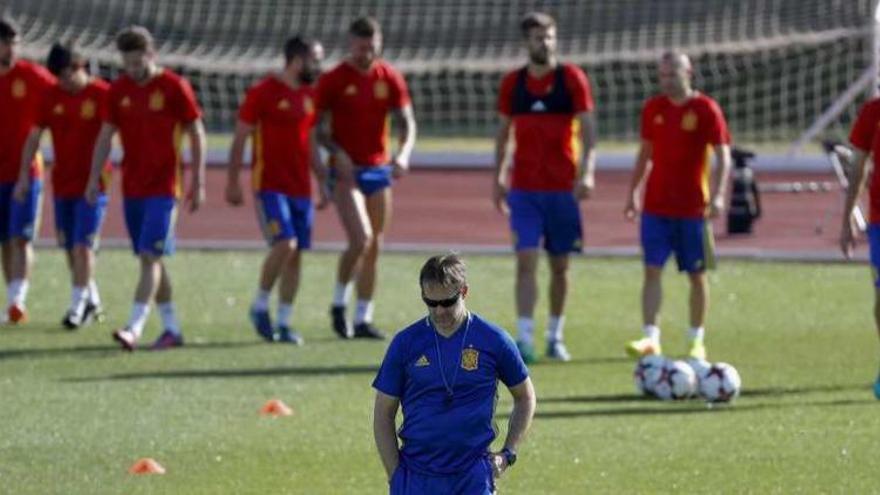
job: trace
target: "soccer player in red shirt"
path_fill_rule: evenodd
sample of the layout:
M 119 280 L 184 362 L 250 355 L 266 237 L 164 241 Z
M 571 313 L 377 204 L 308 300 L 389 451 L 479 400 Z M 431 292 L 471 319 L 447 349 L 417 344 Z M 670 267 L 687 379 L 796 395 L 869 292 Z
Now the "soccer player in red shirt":
M 869 223 L 867 231 L 875 291 L 874 317 L 877 330 L 880 335 L 880 172 L 880 132 L 880 98 L 875 98 L 865 103 L 860 110 L 849 137 L 855 152 L 854 163 L 854 175 L 850 181 L 843 213 L 840 241 L 842 252 L 847 259 L 851 258 L 858 233 L 858 229 L 853 220 L 853 209 L 870 175 L 869 198 L 870 203 Z M 872 388 L 876 398 L 880 400 L 880 371 Z M 868 170 L 869 157 L 871 157 L 874 173 L 870 174 Z
M 675 253 L 679 271 L 688 273 L 690 284 L 690 302 L 689 357 L 705 360 L 704 322 L 708 306 L 708 286 L 704 270 L 714 267 L 714 250 L 710 221 L 723 211 L 725 192 L 731 166 L 729 133 L 722 110 L 712 98 L 692 88 L 693 69 L 689 58 L 683 54 L 670 52 L 663 55 L 659 62 L 658 73 L 661 94 L 647 100 L 641 115 L 641 144 L 637 157 L 624 211 L 625 217 L 632 221 L 642 209 L 640 232 L 645 268 L 642 296 L 643 328 L 644 338 L 626 344 L 626 352 L 634 357 L 661 353 L 658 317 L 661 301 L 661 278 L 663 266 L 671 254 Z M 710 187 L 710 158 L 714 150 L 716 165 L 715 175 Z M 640 209 L 639 190 L 646 174 L 644 207 Z
M 26 321 L 27 315 L 25 304 L 33 258 L 32 241 L 38 230 L 42 192 L 42 156 L 36 153 L 25 170 L 33 184 L 21 202 L 13 198 L 13 191 L 20 172 L 20 161 L 25 142 L 38 117 L 43 99 L 54 82 L 54 77 L 40 66 L 17 58 L 19 38 L 19 29 L 14 22 L 8 19 L 0 19 L 0 108 L 2 112 L 0 119 L 0 245 L 2 249 L 2 268 L 7 287 L 7 321 L 14 324 Z
M 179 136 L 188 134 L 192 159 L 192 176 L 187 197 L 191 213 L 199 209 L 204 200 L 204 154 L 205 133 L 200 110 L 191 86 L 184 78 L 157 65 L 154 44 L 151 34 L 144 27 L 132 26 L 121 31 L 116 38 L 116 45 L 122 56 L 123 73 L 112 83 L 108 100 L 108 119 L 103 123 L 93 154 L 91 172 L 86 194 L 89 201 L 95 203 L 98 197 L 100 177 L 111 148 L 113 135 L 119 132 L 124 155 L 121 164 L 125 220 L 134 253 L 140 258 L 140 276 L 128 324 L 113 333 L 113 337 L 125 350 L 133 350 L 141 335 L 154 299 L 161 313 L 164 331 L 152 346 L 156 350 L 183 345 L 183 340 L 172 299 L 171 280 L 161 257 L 172 254 L 177 204 L 182 192 L 182 158 Z
M 402 75 L 380 57 L 382 45 L 382 32 L 376 20 L 366 17 L 354 20 L 349 29 L 349 56 L 320 79 L 317 90 L 320 128 L 319 140 L 331 155 L 331 178 L 335 180 L 334 197 L 337 211 L 348 238 L 348 248 L 340 255 L 331 313 L 334 331 L 342 338 L 384 338 L 383 334 L 372 325 L 373 299 L 376 281 L 377 260 L 384 233 L 390 221 L 392 178 L 400 177 L 408 170 L 411 151 L 415 143 L 416 127 L 408 90 Z M 389 159 L 388 138 L 388 120 L 390 114 L 401 124 L 398 150 Z M 353 330 L 346 317 L 346 307 L 353 279 L 357 279 L 357 302 Z
M 310 170 L 314 171 L 319 183 L 323 185 L 327 177 L 327 167 L 321 162 L 314 135 L 316 111 L 312 84 L 320 74 L 323 49 L 319 43 L 297 36 L 288 40 L 284 45 L 285 67 L 280 73 L 268 75 L 249 89 L 240 108 L 230 155 L 226 193 L 226 201 L 235 206 L 243 204 L 243 193 L 239 178 L 245 144 L 249 137 L 253 137 L 251 177 L 258 220 L 270 249 L 263 262 L 256 296 L 250 308 L 250 317 L 258 334 L 265 340 L 302 344 L 303 340 L 300 334 L 290 328 L 294 300 L 299 284 L 301 260 L 301 251 L 310 247 L 312 225 L 314 216 Z M 274 328 L 269 313 L 269 300 L 272 288 L 280 276 L 280 284 L 276 323 Z M 318 207 L 323 207 L 327 199 L 323 197 Z
M 588 197 L 594 187 L 595 138 L 594 107 L 589 81 L 583 71 L 574 65 L 559 63 L 556 54 L 556 24 L 554 18 L 542 13 L 530 13 L 523 19 L 520 26 L 528 49 L 529 64 L 506 75 L 501 84 L 498 103 L 500 125 L 496 138 L 496 172 L 493 190 L 493 199 L 498 210 L 508 214 L 516 252 L 516 271 L 517 347 L 527 364 L 535 359 L 533 336 L 533 316 L 537 295 L 537 265 L 541 243 L 547 252 L 551 269 L 549 317 L 546 336 L 546 357 L 565 362 L 571 358 L 563 343 L 564 308 L 568 289 L 569 254 L 582 249 L 582 234 L 579 201 Z M 511 178 L 506 151 L 511 133 L 515 143 Z
M 97 201 L 93 205 L 84 198 L 86 185 L 90 174 L 91 158 L 97 136 L 107 112 L 106 100 L 110 85 L 99 78 L 92 78 L 85 69 L 86 60 L 73 44 L 56 43 L 50 50 L 47 60 L 47 68 L 59 79 L 46 95 L 38 120 L 28 136 L 21 159 L 21 169 L 14 193 L 16 201 L 24 201 L 32 185 L 27 170 L 38 148 L 44 130 L 48 128 L 52 134 L 54 161 L 52 180 L 57 238 L 59 245 L 66 250 L 72 285 L 71 303 L 61 323 L 71 331 L 93 320 L 102 318 L 98 287 L 93 277 L 95 260 L 95 248 L 108 201 L 105 191 L 111 175 L 111 165 L 108 159 L 104 164 Z

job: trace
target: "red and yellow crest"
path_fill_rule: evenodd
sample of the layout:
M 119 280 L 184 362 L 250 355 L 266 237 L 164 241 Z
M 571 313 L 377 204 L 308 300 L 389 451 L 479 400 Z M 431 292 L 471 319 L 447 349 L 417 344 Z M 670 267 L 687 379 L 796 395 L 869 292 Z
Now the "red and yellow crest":
M 64 107 L 63 105 L 59 103 L 54 106 L 52 112 L 55 115 L 63 115 L 64 113 Z
M 313 100 L 309 97 L 305 97 L 303 100 L 303 112 L 307 115 L 311 115 L 315 110 L 315 106 Z
M 120 106 L 123 108 L 129 108 L 131 105 L 131 101 L 129 97 L 125 95 L 120 102 Z
M 290 110 L 291 106 L 290 102 L 285 98 L 285 99 L 280 100 L 277 106 L 278 109 L 284 111 Z
M 696 114 L 692 111 L 688 111 L 682 118 L 681 122 L 681 126 L 682 130 L 689 131 L 696 131 L 698 119 Z
M 384 81 L 377 81 L 374 86 L 374 95 L 376 99 L 387 99 L 389 96 L 389 89 L 388 84 Z
M 82 119 L 86 120 L 90 120 L 94 118 L 96 113 L 96 106 L 95 102 L 91 99 L 86 99 L 83 103 L 80 109 L 80 115 Z
M 478 369 L 479 363 L 479 353 L 476 349 L 470 348 L 462 350 L 461 359 L 461 368 L 467 371 L 473 371 Z
M 12 96 L 17 99 L 20 99 L 25 97 L 27 93 L 27 88 L 25 82 L 21 79 L 15 79 L 12 84 L 11 88 Z
M 160 111 L 164 109 L 165 101 L 164 95 L 161 91 L 157 90 L 150 95 L 149 104 L 149 109 L 153 111 Z

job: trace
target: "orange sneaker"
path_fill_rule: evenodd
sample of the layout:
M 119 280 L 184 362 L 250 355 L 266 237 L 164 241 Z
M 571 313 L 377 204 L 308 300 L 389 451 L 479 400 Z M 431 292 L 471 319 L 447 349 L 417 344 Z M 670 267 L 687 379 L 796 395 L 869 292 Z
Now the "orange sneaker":
M 26 308 L 22 305 L 17 304 L 13 304 L 8 307 L 7 314 L 9 324 L 19 324 L 27 322 L 28 316 Z

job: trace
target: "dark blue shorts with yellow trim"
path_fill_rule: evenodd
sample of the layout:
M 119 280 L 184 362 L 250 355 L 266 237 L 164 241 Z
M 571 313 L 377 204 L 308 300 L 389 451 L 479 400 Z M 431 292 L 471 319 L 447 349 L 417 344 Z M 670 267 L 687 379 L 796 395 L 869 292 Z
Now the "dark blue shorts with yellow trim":
M 647 266 L 663 267 L 671 254 L 675 253 L 678 268 L 680 272 L 696 273 L 713 268 L 715 264 L 714 251 L 714 243 L 710 225 L 704 218 L 684 218 L 661 216 L 643 212 L 641 218 L 640 235 L 643 252 L 644 262 Z
M 310 198 L 299 198 L 276 192 L 260 191 L 255 196 L 255 206 L 259 224 L 265 239 L 270 246 L 276 242 L 282 240 L 296 239 L 298 249 L 308 249 L 311 245 L 311 236 L 314 219 L 314 208 Z
M 174 254 L 174 230 L 177 214 L 177 200 L 172 197 L 149 197 L 147 198 L 125 198 L 123 203 L 126 225 L 131 241 L 133 250 L 136 255 L 149 254 L 159 257 Z
M 355 178 L 358 188 L 365 196 L 369 196 L 391 186 L 393 182 L 392 169 L 391 165 L 369 166 L 359 166 L 355 165 L 354 170 Z M 331 168 L 327 186 L 332 191 L 335 186 L 336 180 L 336 173 L 334 168 Z
M 104 194 L 99 194 L 94 205 L 90 203 L 83 197 L 75 198 L 56 198 L 54 202 L 56 235 L 58 246 L 71 251 L 76 245 L 82 245 L 91 248 L 95 247 L 104 218 L 108 202 L 108 196 Z
M 539 192 L 512 190 L 508 194 L 507 201 L 510 211 L 509 223 L 514 239 L 514 246 L 517 251 L 538 248 L 543 238 L 543 248 L 551 255 L 559 255 L 582 251 L 582 230 L 580 210 L 577 201 L 570 191 L 554 192 Z
M 41 180 L 32 180 L 30 189 L 24 201 L 20 202 L 14 199 L 13 194 L 15 183 L 6 183 L 0 184 L 0 242 L 5 242 L 13 238 L 22 238 L 29 241 L 33 240 L 38 231 L 41 214 L 43 184 Z
M 487 458 L 482 457 L 473 463 L 471 468 L 459 474 L 443 476 L 427 475 L 409 469 L 401 463 L 394 472 L 390 481 L 389 491 L 390 495 L 444 495 L 457 494 L 480 495 L 491 495 L 495 493 L 493 474 L 490 462 Z

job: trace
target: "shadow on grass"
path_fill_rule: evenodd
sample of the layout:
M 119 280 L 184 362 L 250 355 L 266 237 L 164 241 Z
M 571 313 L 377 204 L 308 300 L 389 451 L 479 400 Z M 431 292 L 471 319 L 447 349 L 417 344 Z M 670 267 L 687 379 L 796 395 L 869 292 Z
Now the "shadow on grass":
M 105 345 L 91 345 L 41 348 L 0 349 L 0 361 L 8 359 L 36 358 L 64 356 L 96 356 L 105 357 L 118 355 L 125 352 L 120 349 L 119 345 L 109 343 Z M 202 342 L 186 343 L 185 349 L 224 349 L 248 347 L 267 344 L 259 341 L 250 341 L 246 342 Z M 139 352 L 148 352 L 149 342 L 147 342 L 145 348 Z
M 607 357 L 585 358 L 574 358 L 566 362 L 545 359 L 541 359 L 527 366 L 530 368 L 543 367 L 568 366 L 582 364 L 586 365 L 609 364 L 624 362 L 632 362 L 632 359 L 624 356 L 618 357 Z
M 264 368 L 171 370 L 162 370 L 147 372 L 123 373 L 104 376 L 63 379 L 64 382 L 86 382 L 173 379 L 211 379 L 252 378 L 286 376 L 325 376 L 366 374 L 373 375 L 378 371 L 378 367 L 373 365 L 352 366 L 299 366 Z

